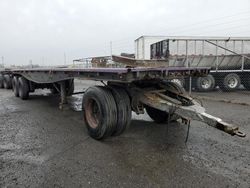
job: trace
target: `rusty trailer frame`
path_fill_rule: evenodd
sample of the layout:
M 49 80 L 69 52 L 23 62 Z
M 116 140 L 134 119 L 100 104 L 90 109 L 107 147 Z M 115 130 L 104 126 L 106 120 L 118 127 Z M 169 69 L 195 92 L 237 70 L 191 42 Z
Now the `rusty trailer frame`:
M 115 107 L 123 109 L 123 105 L 131 108 L 126 111 L 133 111 L 139 114 L 145 113 L 144 109 L 152 108 L 158 112 L 168 116 L 168 122 L 170 118 L 179 119 L 186 123 L 190 123 L 191 120 L 196 120 L 207 123 L 209 125 L 232 135 L 236 135 L 242 137 L 246 135 L 240 131 L 238 127 L 227 123 L 217 117 L 207 114 L 202 106 L 187 94 L 186 94 L 181 86 L 169 80 L 175 78 L 206 76 L 209 72 L 210 68 L 206 67 L 199 68 L 177 67 L 128 67 L 126 68 L 41 68 L 4 70 L 0 71 L 0 82 L 6 77 L 12 78 L 14 94 L 23 99 L 28 99 L 20 96 L 25 92 L 28 94 L 38 88 L 55 88 L 60 94 L 61 99 L 60 108 L 67 102 L 67 87 L 68 81 L 75 78 L 79 78 L 87 80 L 106 81 L 104 88 L 96 87 L 91 89 L 83 96 L 90 98 L 85 104 L 90 108 L 101 108 L 97 110 L 103 110 L 106 105 L 114 105 L 113 100 L 108 104 L 104 104 L 104 102 L 98 103 L 99 98 L 91 98 L 90 91 L 94 95 L 101 91 L 103 96 L 109 96 L 110 90 L 116 97 L 118 95 L 127 97 L 130 100 L 120 106 Z M 113 134 L 109 134 L 104 131 L 101 136 L 93 133 L 95 126 L 99 126 L 103 128 L 105 123 L 103 119 L 97 121 L 95 118 L 104 118 L 99 115 L 91 116 L 91 113 L 98 113 L 93 111 L 89 112 L 85 108 L 84 113 L 91 117 L 89 123 L 85 118 L 85 122 L 90 125 L 88 128 L 90 134 L 93 138 L 100 139 Z M 112 130 L 119 125 L 119 115 L 117 111 L 115 119 L 111 121 L 115 121 Z M 131 118 L 131 114 L 123 118 L 126 123 L 131 121 L 125 119 Z M 97 100 L 98 105 L 91 107 L 94 100 Z M 111 127 L 108 123 L 105 130 Z M 107 106 L 111 109 L 115 106 Z M 103 122 L 99 125 L 98 122 Z

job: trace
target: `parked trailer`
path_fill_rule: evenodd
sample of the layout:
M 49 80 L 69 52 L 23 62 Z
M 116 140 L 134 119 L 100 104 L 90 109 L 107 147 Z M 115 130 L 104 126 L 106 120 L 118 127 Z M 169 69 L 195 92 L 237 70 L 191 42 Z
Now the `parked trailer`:
M 73 78 L 79 78 L 89 80 L 106 81 L 104 86 L 93 86 L 88 88 L 84 93 L 82 102 L 84 122 L 88 130 L 89 135 L 93 138 L 99 140 L 109 136 L 122 134 L 130 124 L 132 110 L 137 114 L 142 114 L 146 111 L 151 118 L 157 123 L 168 123 L 171 121 L 181 119 L 183 123 L 190 124 L 190 120 L 196 120 L 207 123 L 209 125 L 232 135 L 236 135 L 244 137 L 244 133 L 240 132 L 238 127 L 227 123 L 218 118 L 206 113 L 204 108 L 192 98 L 186 94 L 185 90 L 177 84 L 168 80 L 181 77 L 196 76 L 200 77 L 205 76 L 209 73 L 209 68 L 163 67 L 140 67 L 128 68 L 43 68 L 23 69 L 1 70 L 1 82 L 12 84 L 14 95 L 24 100 L 28 99 L 30 93 L 39 88 L 48 88 L 55 92 L 60 93 L 60 109 L 67 101 L 67 95 L 72 95 L 74 85 Z
M 170 37 L 151 45 L 151 59 L 163 59 L 168 60 L 170 66 L 197 67 L 211 67 L 211 70 L 208 76 L 204 77 L 192 78 L 192 87 L 200 91 L 208 91 L 212 90 L 218 85 L 222 90 L 229 91 L 235 90 L 239 88 L 242 83 L 246 89 L 250 90 L 250 38 L 218 38 L 200 37 L 202 38 L 194 37 Z M 185 83 L 189 86 L 189 78 Z

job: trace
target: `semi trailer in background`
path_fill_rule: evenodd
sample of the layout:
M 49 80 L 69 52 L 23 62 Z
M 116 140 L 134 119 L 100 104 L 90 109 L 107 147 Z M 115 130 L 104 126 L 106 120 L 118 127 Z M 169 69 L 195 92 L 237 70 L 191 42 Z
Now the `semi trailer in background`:
M 190 89 L 193 88 L 199 91 L 212 91 L 216 86 L 225 91 L 230 91 L 238 89 L 242 84 L 246 89 L 250 90 L 250 38 L 246 38 L 236 37 L 232 38 L 212 37 L 168 37 L 163 40 L 150 45 L 150 59 L 160 59 L 168 61 L 169 66 L 178 67 L 211 67 L 210 73 L 205 77 L 198 77 L 184 80 L 180 80 L 185 87 Z

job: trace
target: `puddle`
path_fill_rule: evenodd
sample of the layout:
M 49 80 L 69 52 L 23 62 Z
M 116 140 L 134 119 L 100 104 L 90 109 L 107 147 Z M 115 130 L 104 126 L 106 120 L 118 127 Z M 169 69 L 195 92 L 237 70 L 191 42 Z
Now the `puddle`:
M 11 143 L 7 143 L 9 144 L 1 145 L 0 146 L 0 150 L 14 150 L 22 148 L 21 147 L 21 146 Z

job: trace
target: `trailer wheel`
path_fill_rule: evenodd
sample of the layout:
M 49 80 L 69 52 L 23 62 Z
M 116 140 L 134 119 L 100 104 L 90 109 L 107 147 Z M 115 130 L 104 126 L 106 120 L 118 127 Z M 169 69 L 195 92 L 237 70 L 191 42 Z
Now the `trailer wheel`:
M 164 123 L 168 121 L 168 114 L 167 112 L 156 109 L 149 106 L 145 106 L 147 114 L 149 115 L 149 117 L 157 123 L 162 124 L 160 123 Z
M 212 75 L 208 75 L 205 77 L 199 77 L 196 82 L 196 87 L 198 91 L 204 92 L 213 90 L 215 86 L 215 80 L 213 76 Z
M 245 89 L 250 90 L 250 78 L 245 78 L 243 84 L 245 88 Z
M 181 86 L 182 88 L 185 84 L 185 80 L 182 78 L 174 78 L 176 79 L 172 79 L 171 82 L 175 83 Z
M 18 80 L 18 85 L 19 97 L 23 100 L 24 100 L 28 99 L 29 95 L 29 85 L 28 80 L 23 77 L 19 77 Z
M 222 90 L 225 91 L 232 91 L 238 89 L 241 84 L 241 80 L 239 76 L 238 75 L 234 73 L 229 73 L 231 74 L 226 75 L 223 80 L 223 82 L 219 85 Z
M 186 94 L 186 89 L 185 91 L 184 87 L 179 84 L 175 82 L 168 81 L 164 81 L 160 83 L 160 87 L 162 87 L 168 90 L 169 91 L 181 94 L 185 94 L 184 95 Z
M 18 97 L 19 97 L 19 90 L 18 81 L 18 77 L 16 76 L 14 76 L 12 80 L 12 88 L 15 96 Z
M 117 121 L 115 129 L 112 135 L 117 136 L 123 133 L 127 128 L 130 125 L 132 113 L 131 108 L 130 100 L 128 95 L 124 89 L 116 87 L 111 87 L 111 90 L 116 103 L 117 111 Z
M 0 75 L 0 88 L 4 88 L 3 79 L 3 75 Z
M 11 81 L 12 83 L 10 75 L 4 75 L 3 78 L 3 84 L 5 89 L 11 89 L 12 88 L 12 84 Z
M 93 138 L 99 140 L 111 135 L 113 133 L 116 126 L 117 120 L 117 110 L 115 101 L 113 96 L 112 95 L 111 91 L 103 87 L 90 87 L 85 93 L 83 97 L 82 107 L 83 111 L 84 121 L 86 126 L 88 130 L 89 135 Z

